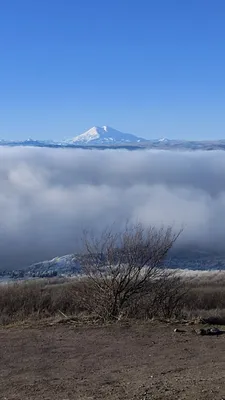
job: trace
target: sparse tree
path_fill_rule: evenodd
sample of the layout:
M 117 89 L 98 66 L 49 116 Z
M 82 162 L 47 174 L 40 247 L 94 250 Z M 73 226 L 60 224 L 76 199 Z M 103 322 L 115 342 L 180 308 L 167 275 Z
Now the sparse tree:
M 87 277 L 88 282 L 92 295 L 90 297 L 92 302 L 91 307 L 98 311 L 100 315 L 106 319 L 118 319 L 122 312 L 135 297 L 139 298 L 148 294 L 152 284 L 158 282 L 162 283 L 168 275 L 163 267 L 163 263 L 167 254 L 177 239 L 181 232 L 174 233 L 171 227 L 158 229 L 152 225 L 146 229 L 141 223 L 132 225 L 128 223 L 122 232 L 114 232 L 112 228 L 106 229 L 98 238 L 90 232 L 84 232 L 82 243 L 83 252 L 80 260 L 83 270 Z

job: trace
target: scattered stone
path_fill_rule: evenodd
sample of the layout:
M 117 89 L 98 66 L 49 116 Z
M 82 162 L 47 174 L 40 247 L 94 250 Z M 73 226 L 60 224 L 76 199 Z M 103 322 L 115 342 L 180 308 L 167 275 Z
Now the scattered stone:
M 196 333 L 199 335 L 217 335 L 217 336 L 225 333 L 225 331 L 223 331 L 215 327 L 211 327 L 213 328 L 201 328 L 198 330 L 196 330 Z

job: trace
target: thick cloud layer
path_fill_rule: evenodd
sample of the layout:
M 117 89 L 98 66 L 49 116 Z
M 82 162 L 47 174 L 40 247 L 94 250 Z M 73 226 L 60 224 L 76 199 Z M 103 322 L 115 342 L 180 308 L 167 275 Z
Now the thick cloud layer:
M 98 230 L 113 222 L 120 224 L 127 219 L 155 225 L 172 224 L 176 227 L 184 226 L 184 231 L 180 239 L 180 244 L 223 249 L 225 237 L 225 152 L 210 152 L 126 151 L 107 150 L 103 151 L 23 148 L 0 148 L 0 268 L 19 268 L 35 262 L 76 251 L 79 236 L 83 228 L 90 228 Z

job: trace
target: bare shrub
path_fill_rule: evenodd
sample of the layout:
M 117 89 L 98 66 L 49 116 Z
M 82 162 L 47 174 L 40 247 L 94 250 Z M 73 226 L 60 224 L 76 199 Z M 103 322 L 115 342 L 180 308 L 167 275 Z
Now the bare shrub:
M 160 279 L 156 286 L 155 292 L 153 291 L 154 297 L 155 309 L 153 308 L 154 315 L 162 316 L 165 318 L 170 318 L 175 317 L 177 318 L 181 316 L 184 303 L 184 298 L 188 290 L 183 280 L 182 280 L 172 272 L 165 272 L 164 276 Z
M 139 305 L 148 299 L 151 311 L 156 307 L 161 308 L 162 313 L 166 315 L 171 315 L 178 306 L 181 294 L 179 291 L 178 278 L 173 277 L 163 267 L 163 262 L 167 254 L 177 239 L 181 232 L 173 233 L 172 227 L 158 229 L 154 227 L 144 228 L 142 224 L 136 224 L 134 225 L 127 225 L 123 231 L 114 233 L 111 228 L 104 231 L 98 238 L 90 232 L 85 232 L 82 241 L 82 255 L 80 259 L 83 270 L 87 277 L 86 284 L 86 295 L 84 298 L 87 304 L 91 302 L 90 308 L 95 311 L 98 315 L 104 319 L 118 319 L 123 312 L 129 313 L 129 308 L 134 308 L 134 304 Z
M 187 289 L 183 281 L 179 278 L 175 276 L 173 272 L 167 272 L 164 270 L 165 275 L 159 279 L 149 283 L 148 288 L 146 287 L 145 293 L 140 293 L 129 300 L 128 304 L 124 308 L 123 314 L 129 317 L 137 319 L 151 319 L 155 317 L 160 317 L 168 319 L 173 317 L 176 318 L 180 318 L 183 314 L 184 299 Z

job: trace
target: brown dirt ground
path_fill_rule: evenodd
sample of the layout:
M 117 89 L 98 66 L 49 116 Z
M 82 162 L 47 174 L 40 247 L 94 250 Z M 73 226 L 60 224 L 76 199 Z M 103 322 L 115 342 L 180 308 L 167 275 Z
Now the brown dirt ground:
M 62 325 L 31 327 L 15 327 L 6 329 L 0 328 L 0 399 L 9 400 L 48 400 L 98 400 L 102 399 L 123 400 L 189 399 L 220 400 L 225 399 L 225 335 L 220 337 L 198 336 L 193 333 L 191 326 L 185 327 L 187 333 L 174 333 L 174 326 L 160 323 L 141 323 L 143 324 L 117 325 L 105 327 L 77 327 L 70 325 Z

